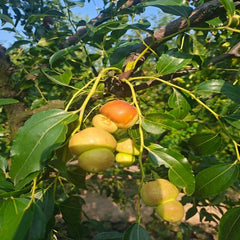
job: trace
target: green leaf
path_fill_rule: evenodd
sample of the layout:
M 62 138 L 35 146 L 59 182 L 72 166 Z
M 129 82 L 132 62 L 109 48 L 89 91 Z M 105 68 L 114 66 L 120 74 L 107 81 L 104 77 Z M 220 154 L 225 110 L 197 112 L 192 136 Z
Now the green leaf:
M 183 1 L 179 0 L 160 0 L 162 1 L 156 0 L 149 0 L 147 1 L 142 3 L 141 5 L 146 6 L 151 6 L 160 8 L 163 12 L 179 16 L 187 17 L 191 14 L 192 10 L 192 8 L 188 6 L 183 4 Z
M 67 69 L 63 74 L 59 75 L 58 74 L 55 78 L 62 83 L 65 84 L 69 85 L 70 81 L 72 78 L 72 71 L 69 69 Z
M 2 172 L 5 172 L 7 168 L 8 164 L 6 159 L 0 155 L 0 169 L 4 171 Z
M 51 227 L 53 227 L 54 223 L 54 201 L 53 192 L 51 188 L 43 193 L 43 197 L 41 194 L 41 199 L 36 200 L 34 204 L 33 202 L 25 214 L 18 229 L 20 234 L 22 228 L 26 228 L 26 226 L 29 226 L 26 236 L 27 237 L 21 238 L 24 239 L 33 240 L 46 239 L 46 237 L 52 229 Z M 30 213 L 32 217 L 31 222 L 29 222 L 29 217 Z M 20 238 L 15 239 L 19 240 Z
M 223 84 L 221 89 L 221 93 L 229 98 L 233 101 L 239 104 L 240 104 L 240 87 L 232 84 L 228 82 L 224 82 L 224 84 Z
M 15 41 L 11 47 L 7 50 L 8 52 L 13 49 L 16 48 L 18 48 L 23 45 L 30 44 L 33 42 L 26 40 L 17 40 L 19 41 Z
M 81 226 L 82 210 L 82 206 L 84 203 L 83 199 L 79 196 L 70 196 L 70 197 L 63 201 L 60 205 L 60 209 L 63 216 L 63 218 L 67 225 L 69 231 L 71 235 L 78 239 L 81 237 Z
M 221 4 L 223 5 L 225 9 L 228 14 L 228 15 L 233 16 L 235 12 L 235 5 L 233 1 L 231 0 L 220 0 Z
M 3 23 L 7 22 L 14 26 L 13 20 L 8 16 L 4 14 L 0 14 L 0 19 L 1 19 Z
M 58 16 L 61 17 L 65 17 L 65 14 L 64 13 L 54 9 L 49 9 L 51 10 L 46 11 L 44 15 L 49 16 L 53 16 L 54 17 Z
M 239 170 L 237 165 L 235 164 L 217 164 L 219 165 L 212 166 L 203 170 L 197 174 L 196 179 L 196 188 L 195 195 L 197 196 L 206 197 L 210 197 L 221 193 L 224 191 L 233 184 L 236 180 L 237 179 Z
M 156 135 L 161 134 L 165 131 L 163 127 L 154 121 L 146 119 L 145 117 L 142 123 L 142 126 L 145 131 L 149 133 L 154 134 Z
M 40 71 L 50 80 L 56 84 L 63 86 L 68 87 L 75 89 L 76 89 L 76 88 L 72 86 L 65 83 L 65 82 L 55 78 L 55 77 L 49 75 L 45 72 L 42 70 Z
M 170 96 L 168 100 L 168 104 L 170 108 L 174 108 L 173 109 L 170 113 L 175 116 L 175 117 L 179 119 L 183 119 L 189 112 L 190 108 L 190 106 L 188 102 L 184 96 L 180 92 L 175 89 L 173 89 L 173 93 Z
M 157 69 L 159 74 L 164 75 L 176 72 L 178 70 L 190 63 L 191 63 L 192 59 L 192 56 L 188 54 L 178 52 L 174 51 L 170 51 L 165 54 L 162 54 L 157 63 Z
M 1 240 L 15 240 L 15 238 L 14 237 L 22 220 L 24 214 L 26 210 L 26 208 L 29 202 L 29 200 L 24 198 L 10 198 L 5 201 L 2 204 L 0 208 L 0 232 Z M 25 228 L 21 230 L 24 234 Z
M 55 62 L 60 58 L 76 50 L 78 50 L 81 48 L 78 46 L 70 46 L 72 47 L 65 48 L 60 50 L 52 55 L 49 60 L 49 64 L 52 65 L 53 65 L 54 61 Z
M 54 218 L 54 211 L 55 207 L 54 203 L 55 199 L 54 198 L 54 194 L 52 189 L 48 189 L 50 190 L 45 191 L 41 199 L 38 200 L 37 203 L 42 210 L 46 217 L 47 221 L 52 221 L 52 218 Z
M 240 87 L 232 84 L 223 80 L 208 80 L 210 81 L 206 81 L 199 84 L 196 89 L 196 93 L 203 96 L 208 96 L 212 94 L 213 93 L 220 93 L 226 96 L 236 103 L 240 103 Z
M 94 38 L 99 37 L 101 40 L 103 36 L 112 31 L 119 31 L 124 30 L 124 32 L 131 29 L 140 30 L 145 30 L 146 32 L 147 28 L 152 24 L 146 19 L 141 19 L 135 24 L 127 24 L 121 21 L 122 20 L 116 21 L 109 21 L 96 27 L 94 31 Z M 97 38 L 96 40 L 98 40 Z
M 240 129 L 240 113 L 234 113 L 236 114 L 232 114 L 224 117 L 224 118 L 226 121 L 228 123 L 234 127 L 238 129 Z
M 222 217 L 220 221 L 219 228 L 218 240 L 239 240 L 240 232 L 240 207 L 234 207 L 236 208 L 229 209 Z
M 148 132 L 154 134 L 160 134 L 165 131 L 164 130 L 164 129 L 171 130 L 178 130 L 187 127 L 187 123 L 182 121 L 176 120 L 174 116 L 169 114 L 163 113 L 150 113 L 152 114 L 147 114 L 143 120 L 142 127 Z
M 186 194 L 190 195 L 194 192 L 195 188 L 195 181 L 194 176 L 192 172 L 191 167 L 186 158 L 182 155 L 168 149 L 163 148 L 157 144 L 153 144 L 147 148 L 151 162 L 155 165 L 158 166 L 163 165 L 168 168 L 169 168 L 169 173 L 168 171 L 170 181 L 177 186 L 185 189 Z
M 68 180 L 78 187 L 82 189 L 86 189 L 86 185 L 85 181 L 86 175 L 86 171 L 85 171 L 79 167 L 77 166 L 71 166 L 73 167 L 68 167 L 67 170 L 67 176 Z
M 0 98 L 0 107 L 2 105 L 13 104 L 19 102 L 19 101 L 15 99 L 5 98 Z
M 211 95 L 213 93 L 221 93 L 221 90 L 225 82 L 224 80 L 214 80 L 216 79 L 212 80 L 205 81 L 199 84 L 196 88 L 196 93 L 200 95 L 207 96 Z
M 118 232 L 113 231 L 111 232 L 103 232 L 98 234 L 94 236 L 92 240 L 122 240 L 123 234 L 124 233 L 120 233 Z
M 11 153 L 12 153 L 12 162 L 10 171 L 10 175 L 15 184 L 17 184 L 29 175 L 42 170 L 49 158 L 53 150 L 60 146 L 65 140 L 66 135 L 67 131 L 67 125 L 77 119 L 77 114 L 69 113 L 59 109 L 52 109 L 42 112 L 38 113 L 32 116 L 18 132 L 14 141 Z M 33 179 L 32 177 L 28 179 L 26 183 L 31 181 Z
M 139 48 L 139 41 L 133 41 L 135 42 L 130 42 L 116 47 L 110 55 L 109 60 L 111 65 L 115 65 L 120 62 L 126 57 L 129 55 L 129 52 L 133 52 L 137 49 Z
M 25 202 L 28 203 L 28 199 L 23 199 L 18 198 L 14 199 L 11 199 L 13 202 L 15 213 L 12 214 L 14 215 L 8 216 L 4 216 L 7 218 L 3 219 L 7 224 L 12 218 L 13 217 L 19 218 L 19 220 L 14 227 L 14 229 L 15 228 L 13 232 L 14 236 L 11 238 L 7 238 L 5 239 L 18 240 L 23 240 L 27 239 L 30 240 L 34 240 L 45 239 L 46 226 L 47 222 L 46 220 L 46 216 L 38 204 L 33 203 L 29 206 L 23 205 L 23 207 L 19 209 L 17 209 L 17 204 L 20 200 Z M 11 227 L 13 227 L 12 225 L 8 226 L 5 226 L 4 230 L 7 230 L 12 231 Z M 12 208 L 11 203 L 8 203 L 7 209 Z M 11 212 L 8 213 L 11 214 Z M 0 221 L 2 224 L 1 220 Z
M 54 44 L 56 41 L 57 37 L 53 37 L 49 38 L 42 37 L 42 39 L 41 37 L 37 44 L 37 46 L 44 47 L 49 47 L 49 46 Z
M 23 228 L 26 228 L 26 226 L 30 226 L 29 227 L 26 238 L 23 239 L 34 240 L 44 239 L 46 229 L 47 221 L 46 217 L 41 208 L 36 204 L 32 203 L 30 207 L 26 213 L 25 214 L 19 227 L 19 234 L 21 234 Z M 18 238 L 16 233 L 15 238 L 17 239 L 21 239 L 19 236 Z M 32 215 L 32 219 L 31 220 L 29 216 L 30 214 Z
M 14 191 L 14 187 L 13 183 L 9 181 L 6 179 L 2 180 L 0 182 L 0 192 L 7 192 Z
M 194 216 L 194 215 L 198 213 L 198 210 L 196 206 L 193 206 L 187 210 L 185 218 L 187 220 Z
M 140 225 L 137 223 L 135 223 L 129 227 L 124 234 L 124 235 L 122 239 L 123 240 L 151 240 L 151 238 L 147 231 Z
M 26 208 L 23 216 L 14 237 L 14 240 L 26 239 L 30 240 L 34 240 L 45 239 L 45 237 L 51 229 L 51 225 L 53 228 L 54 218 L 54 203 L 53 192 L 51 189 L 47 191 L 41 197 L 41 199 L 35 201 L 35 203 L 31 203 L 31 205 L 27 208 Z
M 220 148 L 221 144 L 221 138 L 220 134 L 208 133 L 202 133 L 192 136 L 189 140 L 189 145 L 193 150 L 196 153 L 194 154 L 205 156 L 212 154 L 218 150 Z

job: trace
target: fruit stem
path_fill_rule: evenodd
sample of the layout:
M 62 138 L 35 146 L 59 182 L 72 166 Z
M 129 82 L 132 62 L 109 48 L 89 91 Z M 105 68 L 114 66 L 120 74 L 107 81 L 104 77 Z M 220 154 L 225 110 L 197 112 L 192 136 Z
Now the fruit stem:
M 33 180 L 33 184 L 31 198 L 28 204 L 25 209 L 26 211 L 28 209 L 35 200 L 34 196 L 35 194 L 37 181 L 37 177 L 36 176 Z
M 225 124 L 221 121 L 220 116 L 203 102 L 196 96 L 190 91 L 186 89 L 172 83 L 156 77 L 148 76 L 143 76 L 139 77 L 133 77 L 129 79 L 129 81 L 146 79 L 150 79 L 159 81 L 173 88 L 181 90 L 183 92 L 187 93 L 193 99 L 201 105 L 211 113 L 216 119 L 218 123 L 222 129 L 224 133 L 226 133 L 229 138 L 230 138 L 232 142 L 235 147 L 235 149 L 238 161 L 240 161 L 240 156 L 238 148 L 238 145 L 226 128 Z M 134 92 L 134 89 L 133 90 Z
M 75 112 L 75 113 L 80 112 L 79 115 L 78 124 L 74 131 L 73 130 L 72 135 L 74 135 L 81 127 L 81 126 L 83 119 L 84 112 L 89 101 L 93 95 L 96 91 L 98 85 L 101 80 L 106 72 L 111 71 L 116 71 L 120 73 L 123 72 L 119 69 L 114 67 L 110 67 L 102 70 L 97 77 L 90 81 L 88 85 L 94 81 L 94 83 L 89 92 L 83 103 L 80 108 L 76 111 Z M 73 96 L 65 110 L 68 109 L 68 108 L 72 102 L 74 98 L 78 96 L 79 94 L 83 89 L 84 88 L 82 88 L 73 95 L 75 96 Z
M 141 110 L 137 101 L 136 94 L 133 86 L 128 79 L 123 79 L 124 82 L 127 83 L 131 90 L 133 100 L 134 104 L 136 107 L 138 114 L 139 131 L 140 139 L 140 144 L 138 160 L 140 169 L 141 176 L 141 180 L 139 186 L 139 191 L 137 203 L 137 213 L 136 222 L 140 224 L 141 219 L 140 208 L 141 203 L 140 200 L 141 200 L 140 195 L 140 191 L 144 182 L 145 176 L 144 168 L 143 165 L 142 160 L 142 156 L 144 144 L 144 136 L 142 126 L 142 115 Z
M 70 100 L 65 108 L 66 113 L 76 97 L 86 88 L 94 81 L 97 79 L 95 78 L 93 78 L 93 79 L 89 81 L 86 85 L 83 85 L 85 86 L 76 91 L 76 93 L 74 93 L 74 94 Z
M 233 143 L 235 148 L 237 159 L 235 163 L 239 162 L 240 160 L 240 156 L 238 146 L 239 148 L 239 144 L 234 140 L 232 140 Z

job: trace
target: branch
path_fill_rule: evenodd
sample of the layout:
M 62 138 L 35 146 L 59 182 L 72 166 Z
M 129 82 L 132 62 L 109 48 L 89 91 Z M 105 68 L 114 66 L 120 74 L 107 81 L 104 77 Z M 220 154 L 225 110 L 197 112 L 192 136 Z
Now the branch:
M 159 76 L 158 78 L 165 80 L 174 80 L 174 78 L 181 77 L 189 74 L 192 73 L 196 72 L 199 69 L 193 68 L 189 68 L 191 69 L 186 69 L 170 74 Z M 143 90 L 147 88 L 161 84 L 162 83 L 157 80 L 151 80 L 144 83 L 137 85 L 134 87 L 135 91 L 138 91 Z
M 132 93 L 128 85 L 119 79 L 113 78 L 105 82 L 106 92 L 105 90 L 107 96 L 110 93 L 115 95 L 118 98 L 122 98 L 131 97 L 132 95 Z M 158 78 L 165 80 L 174 80 L 174 78 L 185 76 L 191 73 L 193 73 L 197 71 L 199 69 L 194 68 L 191 68 L 182 70 L 179 71 L 171 74 L 163 75 L 159 76 Z M 153 79 L 138 85 L 134 86 L 134 90 L 137 92 L 160 84 L 162 83 L 157 80 L 155 80 Z
M 68 46 L 74 45 L 74 44 L 78 43 L 82 36 L 87 33 L 87 26 L 82 26 L 78 31 L 67 39 L 62 43 L 61 42 L 60 48 L 64 48 Z M 109 15 L 104 13 L 104 11 L 101 13 L 96 17 L 90 20 L 87 24 L 92 26 L 95 27 L 109 20 L 110 19 Z M 120 9 L 121 10 L 125 8 L 129 8 L 130 7 L 138 4 L 145 1 L 146 0 L 127 0 L 126 3 L 121 6 Z
M 144 50 L 146 50 L 146 45 L 150 46 L 154 50 L 160 46 L 163 43 L 175 36 L 181 32 L 190 30 L 190 28 L 195 27 L 202 23 L 206 21 L 214 18 L 222 14 L 225 14 L 225 10 L 221 4 L 218 0 L 212 0 L 201 5 L 194 10 L 188 18 L 181 17 L 164 26 L 157 30 L 155 30 L 152 36 L 149 36 L 144 40 L 145 44 L 142 44 L 136 52 L 131 53 L 124 63 L 123 70 L 129 62 L 131 63 L 135 61 Z M 109 81 L 107 81 L 106 87 L 107 91 L 114 94 L 118 97 L 126 97 L 132 95 L 127 85 L 120 80 L 124 79 L 128 79 L 135 70 L 144 63 L 147 58 L 151 53 L 150 49 L 139 59 L 134 69 L 124 72 L 119 77 L 119 79 L 112 79 Z M 85 26 L 80 28 L 77 33 L 67 39 L 63 44 L 63 46 L 75 44 L 87 31 L 87 27 Z M 93 19 L 87 23 L 95 27 L 106 21 L 110 19 L 109 15 L 105 14 L 103 10 L 103 12 Z M 169 80 L 179 76 L 182 76 L 192 72 L 196 71 L 196 69 L 188 69 L 172 74 L 164 76 L 159 77 L 165 80 Z M 135 86 L 135 90 L 138 91 L 159 84 L 159 81 L 150 80 L 151 81 Z M 127 8 L 142 2 L 146 0 L 127 0 L 125 4 L 119 9 Z M 236 55 L 236 51 L 229 51 L 227 55 L 223 55 L 222 57 L 231 56 Z M 235 1 L 236 8 L 240 7 L 240 1 Z
M 160 46 L 163 43 L 170 39 L 177 34 L 182 31 L 188 31 L 192 27 L 194 27 L 201 23 L 214 18 L 225 12 L 225 10 L 221 4 L 218 0 L 213 0 L 201 5 L 194 10 L 191 14 L 188 19 L 181 17 L 164 26 L 159 29 L 154 31 L 153 36 L 149 36 L 144 40 L 145 44 L 144 44 L 135 52 L 134 52 L 128 57 L 123 65 L 123 70 L 128 63 L 133 63 L 146 48 L 146 45 L 150 46 L 154 50 Z M 119 78 L 122 79 L 128 79 L 133 72 L 140 66 L 142 65 L 147 58 L 151 53 L 149 49 L 138 61 L 134 69 L 129 70 L 123 73 Z M 240 8 L 240 2 L 236 2 L 236 7 Z
M 217 64 L 217 63 L 229 58 L 240 58 L 240 42 L 237 43 L 237 44 L 232 47 L 229 51 L 225 53 L 215 57 L 211 59 L 210 63 L 207 65 L 210 66 Z

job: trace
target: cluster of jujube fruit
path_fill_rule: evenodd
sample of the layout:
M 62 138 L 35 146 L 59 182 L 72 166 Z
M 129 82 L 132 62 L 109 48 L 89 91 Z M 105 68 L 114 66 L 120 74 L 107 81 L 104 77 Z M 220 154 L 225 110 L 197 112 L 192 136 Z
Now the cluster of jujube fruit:
M 85 128 L 72 136 L 69 142 L 69 149 L 73 154 L 78 156 L 78 163 L 81 168 L 89 172 L 93 172 L 95 173 L 103 171 L 112 166 L 115 161 L 117 162 L 119 166 L 125 167 L 133 164 L 136 156 L 140 154 L 132 139 L 128 137 L 117 142 L 113 134 L 119 129 L 127 129 L 132 127 L 138 120 L 137 108 L 124 101 L 120 100 L 114 100 L 103 105 L 100 109 L 100 114 L 95 115 L 92 120 L 92 124 L 93 126 Z M 182 204 L 176 200 L 179 192 L 175 185 L 164 179 L 157 179 L 143 184 L 140 194 L 145 204 L 151 206 L 156 207 L 156 211 L 165 221 L 174 222 L 181 220 L 184 214 L 184 210 Z
M 184 214 L 184 209 L 182 204 L 177 200 L 175 199 L 179 196 L 179 191 L 176 186 L 167 180 L 165 179 L 156 179 L 156 180 L 145 183 L 143 185 L 140 193 L 143 201 L 146 205 L 154 207 L 157 214 L 163 219 L 170 222 L 177 222 L 181 220 L 183 218 Z
M 73 154 L 78 156 L 78 163 L 81 168 L 89 172 L 100 172 L 105 170 L 111 166 L 115 161 L 121 166 L 129 166 L 134 163 L 135 159 L 134 156 L 139 154 L 139 152 L 135 146 L 131 138 L 122 139 L 118 143 L 113 135 L 118 129 L 127 129 L 133 126 L 138 119 L 137 108 L 124 101 L 120 100 L 114 100 L 103 105 L 100 109 L 100 114 L 95 115 L 92 120 L 93 126 L 84 129 L 72 136 L 69 142 L 69 149 Z M 117 151 L 116 157 L 115 155 L 115 151 Z

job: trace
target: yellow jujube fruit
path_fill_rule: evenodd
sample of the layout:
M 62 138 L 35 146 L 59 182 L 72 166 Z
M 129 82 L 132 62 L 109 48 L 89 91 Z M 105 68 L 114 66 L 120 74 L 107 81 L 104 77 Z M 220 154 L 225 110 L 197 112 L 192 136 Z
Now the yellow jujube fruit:
M 117 143 L 114 137 L 108 132 L 100 128 L 93 127 L 89 127 L 73 135 L 69 142 L 69 148 L 72 153 L 78 155 L 88 150 L 100 147 L 103 147 L 108 149 L 112 151 L 115 151 L 116 145 Z
M 116 162 L 122 167 L 127 167 L 132 165 L 135 161 L 135 156 L 130 154 L 124 153 L 117 153 L 116 156 Z
M 146 182 L 148 183 L 143 184 L 143 185 L 140 192 L 142 199 L 145 204 L 149 206 L 156 206 L 160 204 L 165 201 L 171 200 L 172 199 L 176 199 L 177 195 L 178 197 L 179 192 L 176 186 L 167 180 L 165 179 L 155 179 L 157 180 Z
M 106 148 L 96 148 L 85 151 L 81 154 L 78 159 L 79 166 L 83 169 L 90 172 L 94 172 L 94 173 L 103 171 L 110 167 L 114 162 L 115 158 L 114 154 L 113 153 L 110 149 Z
M 123 153 L 125 153 L 135 155 L 139 155 L 139 151 L 135 146 L 133 140 L 130 138 L 125 138 L 127 139 L 123 139 L 118 142 L 117 141 L 116 151 Z
M 108 118 L 105 116 L 101 114 L 98 114 L 94 116 L 92 120 L 92 125 L 93 123 L 94 127 L 98 127 L 103 129 L 111 133 L 116 132 L 118 128 L 116 124 Z
M 170 222 L 177 222 L 181 220 L 183 218 L 184 214 L 184 210 L 183 206 L 179 201 L 175 200 L 172 200 L 164 202 L 156 207 L 156 213 L 163 219 Z

